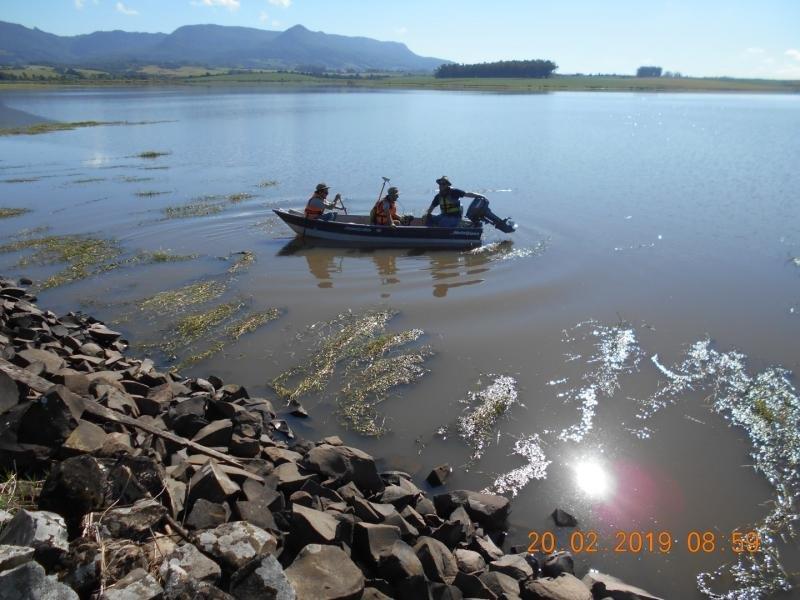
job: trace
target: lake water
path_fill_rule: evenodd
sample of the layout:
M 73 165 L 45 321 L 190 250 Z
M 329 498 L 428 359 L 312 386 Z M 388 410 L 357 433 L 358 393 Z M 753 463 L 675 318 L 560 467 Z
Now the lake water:
M 87 234 L 118 241 L 124 258 L 160 249 L 196 258 L 160 264 L 131 263 L 39 294 L 42 306 L 61 311 L 83 308 L 121 329 L 136 346 L 160 340 L 177 316 L 136 305 L 157 292 L 207 280 L 220 284 L 219 302 L 237 301 L 253 312 L 279 307 L 282 316 L 183 371 L 195 375 L 212 373 L 245 384 L 252 395 L 275 396 L 268 382 L 287 369 L 308 364 L 320 330 L 338 329 L 368 311 L 397 311 L 386 327 L 391 333 L 418 329 L 409 345 L 426 372 L 408 385 L 392 389 L 374 410 L 385 435 L 367 438 L 344 426 L 335 409 L 353 372 L 339 364 L 327 385 L 300 398 L 312 418 L 288 420 L 298 435 L 316 438 L 334 433 L 419 478 L 444 461 L 457 467 L 447 485 L 472 489 L 491 487 L 515 494 L 508 545 L 528 543 L 528 531 L 553 531 L 568 548 L 570 531 L 556 530 L 549 515 L 557 506 L 577 516 L 582 531 L 596 531 L 599 552 L 576 554 L 577 566 L 607 571 L 666 598 L 702 598 L 697 575 L 721 569 L 711 588 L 738 598 L 799 597 L 764 591 L 783 578 L 797 585 L 800 559 L 782 516 L 797 515 L 800 405 L 790 374 L 800 368 L 800 213 L 800 97 L 780 95 L 561 93 L 539 95 L 444 92 L 209 90 L 163 89 L 0 92 L 3 106 L 47 119 L 151 122 L 0 139 L 0 206 L 31 208 L 31 213 L 0 221 L 3 241 L 46 235 Z M 486 194 L 499 217 L 513 217 L 520 227 L 512 236 L 486 229 L 486 246 L 474 252 L 371 251 L 298 246 L 270 208 L 302 206 L 317 182 L 325 180 L 355 213 L 370 210 L 384 175 L 400 188 L 400 212 L 419 214 L 428 206 L 443 173 L 458 187 Z M 769 548 L 736 566 L 729 535 L 758 527 L 775 532 Z M 25 253 L 0 253 L 0 273 L 44 279 L 63 266 L 15 266 Z M 692 554 L 686 547 L 690 532 L 714 532 L 716 545 Z M 211 214 L 181 219 L 165 208 L 199 202 Z M 495 410 L 503 415 L 483 422 L 480 439 L 463 439 L 471 424 Z M 648 532 L 668 532 L 670 551 L 646 543 Z M 232 269 L 240 251 L 252 251 L 254 261 Z M 646 539 L 642 552 L 615 552 L 636 546 L 636 530 Z M 175 350 L 179 357 L 205 348 L 202 342 Z M 19 238 L 19 231 L 44 226 L 50 230 Z M 169 153 L 152 159 L 138 157 L 144 150 Z M 336 320 L 329 328 L 310 325 Z

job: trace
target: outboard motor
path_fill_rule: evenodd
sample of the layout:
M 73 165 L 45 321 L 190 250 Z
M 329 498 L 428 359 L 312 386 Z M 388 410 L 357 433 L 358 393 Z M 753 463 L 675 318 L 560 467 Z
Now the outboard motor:
M 505 233 L 512 233 L 518 226 L 510 219 L 501 219 L 494 214 L 489 208 L 489 203 L 487 199 L 483 198 L 475 198 L 469 206 L 466 214 L 467 218 L 476 225 L 482 222 L 490 223 L 495 227 Z

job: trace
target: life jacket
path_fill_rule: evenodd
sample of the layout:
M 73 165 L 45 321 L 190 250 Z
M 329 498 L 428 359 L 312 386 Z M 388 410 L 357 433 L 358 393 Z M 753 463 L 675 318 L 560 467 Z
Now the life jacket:
M 396 209 L 396 203 L 390 202 L 390 210 L 388 215 L 384 209 L 383 204 L 385 200 L 382 199 L 377 202 L 370 213 L 373 218 L 371 219 L 374 224 L 381 225 L 391 225 L 393 220 L 398 220 Z
M 320 217 L 323 213 L 324 209 L 312 206 L 312 201 L 319 197 L 313 195 L 309 199 L 307 205 L 305 209 L 305 217 L 309 219 L 316 219 Z
M 442 215 L 459 216 L 462 214 L 462 208 L 459 198 L 453 197 L 449 192 L 444 194 L 440 193 L 438 195 L 440 211 Z

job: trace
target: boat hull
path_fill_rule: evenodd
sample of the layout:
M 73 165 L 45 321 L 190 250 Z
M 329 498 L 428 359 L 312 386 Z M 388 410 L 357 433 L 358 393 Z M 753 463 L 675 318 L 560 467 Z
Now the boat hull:
M 365 216 L 351 216 L 336 214 L 330 220 L 322 219 L 307 219 L 304 214 L 294 210 L 272 209 L 299 237 L 347 245 L 376 247 L 429 248 L 447 248 L 460 249 L 477 247 L 481 245 L 482 226 L 448 227 L 431 227 L 420 224 L 393 227 L 368 224 Z

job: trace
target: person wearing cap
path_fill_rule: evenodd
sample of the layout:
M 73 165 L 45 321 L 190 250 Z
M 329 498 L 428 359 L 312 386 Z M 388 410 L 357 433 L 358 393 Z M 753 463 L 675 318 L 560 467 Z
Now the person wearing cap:
M 464 197 L 471 198 L 485 198 L 481 195 L 473 192 L 468 192 L 452 187 L 451 183 L 445 175 L 436 180 L 439 187 L 439 191 L 434 198 L 429 208 L 425 214 L 426 224 L 443 227 L 456 227 L 460 224 L 463 214 L 463 210 L 461 204 L 460 199 Z M 431 212 L 438 206 L 440 210 L 440 214 L 435 216 Z
M 397 187 L 392 186 L 387 190 L 387 194 L 375 204 L 371 212 L 371 222 L 374 224 L 395 227 L 393 226 L 401 225 L 401 221 L 396 212 L 396 202 L 399 196 L 399 191 Z
M 337 203 L 341 198 L 340 194 L 336 195 L 332 203 L 326 200 L 330 188 L 324 183 L 319 183 L 316 187 L 314 193 L 309 199 L 305 211 L 305 217 L 309 219 L 330 218 L 331 213 L 324 214 L 325 209 L 331 209 L 335 207 Z

